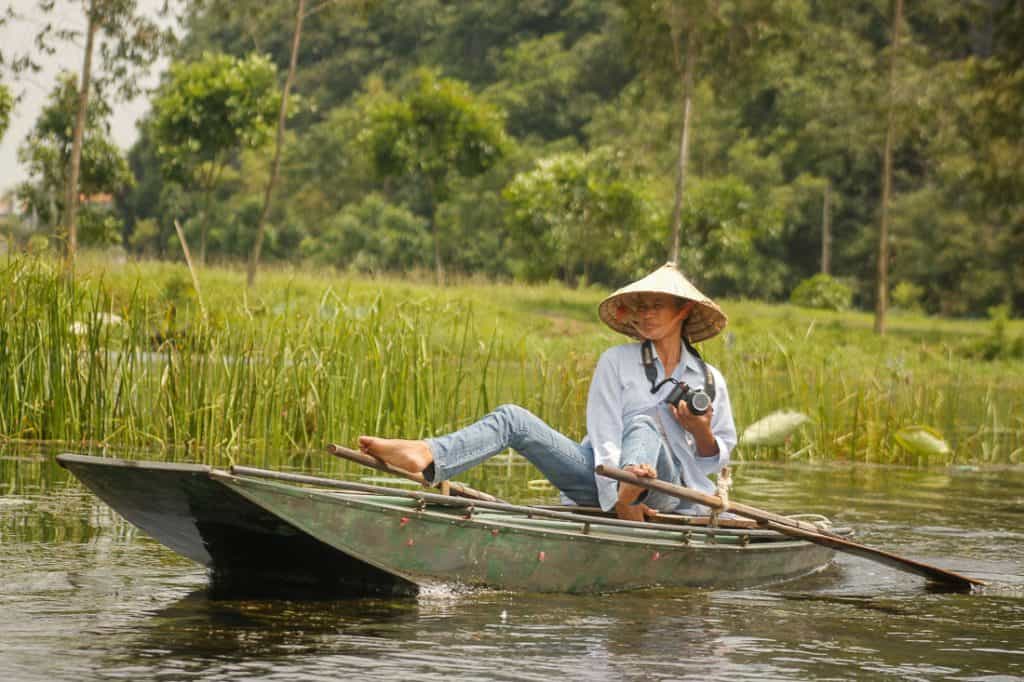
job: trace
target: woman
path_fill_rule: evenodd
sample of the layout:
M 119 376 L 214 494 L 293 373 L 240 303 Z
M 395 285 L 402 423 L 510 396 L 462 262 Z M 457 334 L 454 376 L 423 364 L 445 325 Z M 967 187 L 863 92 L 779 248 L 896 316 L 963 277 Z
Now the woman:
M 392 465 L 423 474 L 432 483 L 447 480 L 509 447 L 521 453 L 575 504 L 613 509 L 620 519 L 641 520 L 655 512 L 707 513 L 706 508 L 682 503 L 676 498 L 595 475 L 596 464 L 620 467 L 643 477 L 655 477 L 713 494 L 715 485 L 708 478 L 726 466 L 737 438 L 725 382 L 718 370 L 704 363 L 689 343 L 709 339 L 725 328 L 727 316 L 669 263 L 638 281 L 620 289 L 600 303 L 599 316 L 610 328 L 642 341 L 613 347 L 601 355 L 591 383 L 587 408 L 588 435 L 580 444 L 557 432 L 527 410 L 515 405 L 503 405 L 468 427 L 440 437 L 416 441 L 360 436 L 360 450 Z M 701 415 L 692 411 L 684 398 L 676 405 L 664 401 L 681 384 L 691 388 L 704 387 L 712 405 Z M 695 411 L 701 400 L 694 398 Z

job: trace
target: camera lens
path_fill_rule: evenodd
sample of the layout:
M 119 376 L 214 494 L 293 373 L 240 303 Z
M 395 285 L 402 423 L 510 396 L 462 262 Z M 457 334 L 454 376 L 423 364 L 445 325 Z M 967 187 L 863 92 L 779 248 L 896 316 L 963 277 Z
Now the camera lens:
M 711 406 L 711 399 L 706 393 L 701 390 L 699 390 L 692 393 L 688 402 L 688 406 L 693 414 L 705 414 Z

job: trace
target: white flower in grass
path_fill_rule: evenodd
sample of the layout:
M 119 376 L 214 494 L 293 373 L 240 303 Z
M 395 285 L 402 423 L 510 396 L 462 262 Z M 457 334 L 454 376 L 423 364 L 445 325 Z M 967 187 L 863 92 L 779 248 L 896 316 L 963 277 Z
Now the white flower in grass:
M 768 415 L 747 427 L 744 431 L 739 441 L 741 445 L 759 447 L 772 447 L 781 445 L 801 426 L 811 420 L 808 416 L 802 413 L 794 411 L 778 411 Z

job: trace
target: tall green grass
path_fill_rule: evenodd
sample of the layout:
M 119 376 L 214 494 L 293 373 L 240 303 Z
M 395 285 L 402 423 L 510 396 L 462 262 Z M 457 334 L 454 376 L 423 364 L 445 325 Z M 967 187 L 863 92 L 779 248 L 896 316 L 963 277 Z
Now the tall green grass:
M 0 305 L 0 434 L 9 439 L 152 448 L 186 448 L 204 459 L 251 457 L 259 453 L 318 451 L 328 441 L 352 442 L 360 432 L 416 437 L 447 431 L 466 424 L 501 401 L 516 401 L 554 421 L 580 403 L 586 376 L 532 353 L 528 346 L 495 329 L 481 338 L 471 305 L 387 291 L 339 292 L 326 287 L 314 302 L 285 290 L 283 300 L 254 304 L 240 300 L 202 314 L 175 285 L 175 301 L 136 286 L 115 291 L 104 277 L 67 279 L 47 261 L 20 259 L 10 262 L 0 275 L 5 294 Z
M 412 281 L 353 278 L 283 269 L 264 273 L 253 291 L 244 288 L 244 273 L 222 268 L 202 269 L 205 312 L 197 305 L 184 267 L 154 262 L 115 267 L 85 258 L 72 279 L 44 258 L 12 257 L 0 269 L 0 439 L 188 452 L 188 457 L 222 465 L 233 460 L 267 465 L 302 459 L 331 441 L 351 444 L 361 432 L 417 438 L 461 427 L 503 402 L 520 403 L 572 437 L 583 437 L 589 377 L 600 351 L 623 340 L 596 321 L 596 305 L 606 292 L 553 285 L 528 287 L 472 282 L 441 289 Z M 722 302 L 731 319 L 728 333 L 704 345 L 705 354 L 726 374 L 739 430 L 775 409 L 798 409 L 813 420 L 780 449 L 738 448 L 735 457 L 913 463 L 927 461 L 898 447 L 893 435 L 907 424 L 936 426 L 954 447 L 946 462 L 1018 464 L 1024 451 L 1024 387 L 1020 361 L 978 362 L 964 356 L 967 338 L 984 334 L 984 323 L 909 318 L 884 339 L 872 335 L 867 315 L 831 314 L 746 302 Z

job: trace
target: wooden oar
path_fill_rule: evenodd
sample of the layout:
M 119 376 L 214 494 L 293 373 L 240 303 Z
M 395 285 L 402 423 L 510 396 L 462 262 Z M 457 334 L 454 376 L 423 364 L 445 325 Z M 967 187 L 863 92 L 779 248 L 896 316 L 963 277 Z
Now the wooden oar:
M 988 584 L 983 581 L 854 542 L 821 529 L 814 525 L 731 501 L 724 503 L 721 498 L 688 488 L 672 484 L 656 479 L 638 477 L 621 469 L 599 465 L 596 470 L 600 475 L 701 504 L 720 511 L 725 511 L 756 520 L 763 526 L 790 536 L 799 538 L 843 552 L 860 556 L 906 572 L 917 574 L 933 581 L 967 590 Z
M 422 474 L 411 472 L 384 462 L 370 455 L 336 444 L 328 444 L 326 448 L 330 454 L 352 461 L 377 470 L 393 474 L 416 482 L 425 487 L 437 487 L 424 478 Z M 450 494 L 466 498 L 494 502 L 502 502 L 498 498 L 477 490 L 458 482 L 446 481 Z

